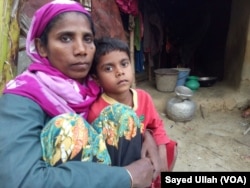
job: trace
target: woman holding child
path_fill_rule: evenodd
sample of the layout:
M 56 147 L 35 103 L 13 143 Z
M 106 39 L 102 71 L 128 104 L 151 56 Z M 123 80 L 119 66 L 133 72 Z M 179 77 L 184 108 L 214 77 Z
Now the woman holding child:
M 17 187 L 35 187 L 39 188 L 60 187 L 118 187 L 123 188 L 134 187 L 147 187 L 151 184 L 154 171 L 156 171 L 157 157 L 154 153 L 155 145 L 149 133 L 144 134 L 143 150 L 144 156 L 147 150 L 151 158 L 144 157 L 132 163 L 122 167 L 108 165 L 102 162 L 108 157 L 102 135 L 97 133 L 85 120 L 88 114 L 89 107 L 96 99 L 100 91 L 98 87 L 88 74 L 92 64 L 93 57 L 95 52 L 93 23 L 88 12 L 77 2 L 66 0 L 55 0 L 46 4 L 36 11 L 29 30 L 26 43 L 26 49 L 28 56 L 32 59 L 32 63 L 27 70 L 8 83 L 0 99 L 0 187 L 10 188 Z M 58 139 L 53 141 L 55 148 L 49 148 L 51 139 L 56 134 Z M 87 150 L 92 146 L 93 150 Z M 45 132 L 52 127 L 51 131 Z M 54 156 L 52 161 L 51 154 Z M 81 160 L 73 160 L 76 158 Z

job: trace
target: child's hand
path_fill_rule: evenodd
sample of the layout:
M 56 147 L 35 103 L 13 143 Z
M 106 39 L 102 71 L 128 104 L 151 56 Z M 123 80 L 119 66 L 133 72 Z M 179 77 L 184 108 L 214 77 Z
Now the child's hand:
M 160 158 L 160 162 L 161 170 L 159 171 L 164 172 L 169 171 L 168 166 L 167 160 L 167 156 L 166 145 L 165 144 L 163 145 L 159 145 L 158 148 Z
M 152 136 L 149 131 L 146 130 L 143 143 L 142 148 L 141 154 L 142 158 L 145 157 L 149 157 L 154 167 L 154 171 L 153 180 L 154 180 L 160 175 L 161 167 L 160 158 L 157 146 Z

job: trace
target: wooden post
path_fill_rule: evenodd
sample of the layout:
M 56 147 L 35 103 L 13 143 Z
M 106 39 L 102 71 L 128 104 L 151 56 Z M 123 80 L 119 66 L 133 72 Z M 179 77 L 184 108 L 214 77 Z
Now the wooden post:
M 132 68 L 133 73 L 134 77 L 134 81 L 132 85 L 132 88 L 136 88 L 136 84 L 135 71 L 135 67 L 134 52 L 134 30 L 135 26 L 134 17 L 135 16 L 129 15 L 129 23 L 130 39 L 130 43 L 129 41 L 130 47 L 130 56 Z
M 17 65 L 17 61 L 19 46 L 19 39 L 20 31 L 18 15 L 19 12 L 20 0 L 1 0 L 0 3 L 0 58 L 0 95 L 6 83 L 16 75 Z

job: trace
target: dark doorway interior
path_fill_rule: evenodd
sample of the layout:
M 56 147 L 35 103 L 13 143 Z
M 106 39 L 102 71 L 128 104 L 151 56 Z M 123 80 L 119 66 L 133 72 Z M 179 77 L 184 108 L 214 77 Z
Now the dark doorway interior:
M 199 76 L 216 76 L 219 80 L 223 80 L 224 72 L 224 59 L 226 42 L 230 19 L 231 5 L 231 0 L 159 0 L 155 1 L 149 0 L 145 0 L 142 2 L 150 1 L 158 8 L 160 17 L 163 24 L 163 31 L 164 33 L 162 51 L 156 56 L 154 56 L 154 68 L 162 68 L 185 67 L 191 68 L 191 74 Z
M 200 76 L 215 76 L 222 81 L 224 70 L 224 55 L 230 18 L 231 4 L 231 0 L 201 0 L 161 0 L 160 3 L 163 10 L 163 17 L 166 30 L 166 44 L 169 49 L 161 52 L 165 52 L 161 56 L 161 67 L 176 67 L 178 66 L 191 68 L 191 73 Z

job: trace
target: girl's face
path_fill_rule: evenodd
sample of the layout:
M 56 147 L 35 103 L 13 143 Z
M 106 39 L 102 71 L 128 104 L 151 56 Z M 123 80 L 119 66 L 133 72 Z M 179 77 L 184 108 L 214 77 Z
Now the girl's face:
M 69 12 L 56 22 L 48 34 L 48 43 L 46 47 L 41 43 L 40 39 L 36 40 L 36 46 L 40 55 L 47 58 L 50 62 L 52 66 L 56 68 L 64 74 L 71 78 L 80 82 L 83 82 L 84 78 L 87 76 L 92 64 L 93 57 L 95 52 L 94 38 L 88 18 L 83 14 L 73 12 Z
M 103 89 L 107 95 L 114 98 L 118 95 L 125 92 L 129 92 L 129 90 L 133 82 L 133 73 L 132 66 L 130 60 L 128 56 L 125 52 L 121 51 L 112 51 L 100 57 L 99 61 L 96 68 L 97 73 L 96 77 L 97 81 Z

